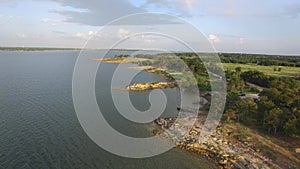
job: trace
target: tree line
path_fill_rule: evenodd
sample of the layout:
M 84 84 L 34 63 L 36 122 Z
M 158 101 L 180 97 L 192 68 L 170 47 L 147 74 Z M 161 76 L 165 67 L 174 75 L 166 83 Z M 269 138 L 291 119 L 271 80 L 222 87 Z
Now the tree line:
M 223 63 L 234 63 L 245 64 L 250 63 L 265 66 L 285 66 L 296 67 L 300 67 L 300 57 L 294 56 L 287 56 L 273 55 L 253 54 L 247 54 L 229 53 L 220 53 L 219 55 Z

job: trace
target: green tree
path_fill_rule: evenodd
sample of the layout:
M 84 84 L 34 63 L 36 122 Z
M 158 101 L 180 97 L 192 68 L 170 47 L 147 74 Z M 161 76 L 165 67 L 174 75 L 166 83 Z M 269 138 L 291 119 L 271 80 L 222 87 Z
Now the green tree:
M 266 96 L 262 96 L 261 95 L 260 100 L 258 104 L 258 110 L 256 116 L 257 122 L 259 123 L 263 123 L 264 116 L 268 113 L 267 112 L 274 108 L 275 106 L 274 102 L 271 100 Z
M 297 125 L 298 119 L 294 117 L 295 118 L 290 118 L 285 124 L 283 127 L 284 131 L 288 134 L 296 133 L 297 129 Z
M 280 66 L 278 69 L 278 72 L 281 72 L 282 68 Z
M 281 120 L 280 118 L 283 113 L 283 111 L 279 108 L 274 108 L 268 112 L 267 113 L 265 116 L 264 121 L 264 126 L 268 128 L 269 133 L 271 133 L 272 128 L 275 135 L 276 133 L 277 135 L 278 128 L 280 125 Z
M 234 92 L 228 92 L 226 98 L 226 110 L 231 109 L 236 109 L 236 103 L 239 99 L 240 101 L 240 98 L 238 94 Z
M 236 67 L 235 70 L 238 75 L 240 75 L 240 74 L 242 70 L 242 68 L 240 67 Z
M 254 114 L 256 114 L 256 111 L 258 107 L 257 106 L 257 105 L 252 98 L 247 98 L 245 99 L 241 99 L 236 102 L 237 117 L 238 121 L 244 121 L 244 123 L 247 119 L 245 118 L 253 117 Z

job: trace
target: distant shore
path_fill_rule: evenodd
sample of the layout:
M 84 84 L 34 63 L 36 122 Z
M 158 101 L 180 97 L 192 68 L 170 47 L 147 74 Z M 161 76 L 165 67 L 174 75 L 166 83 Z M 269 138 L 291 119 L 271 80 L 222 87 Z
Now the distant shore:
M 9 51 L 24 52 L 41 51 L 73 51 L 71 50 L 76 51 L 87 50 L 108 51 L 108 50 L 113 51 L 138 51 L 141 49 L 95 49 L 89 48 L 91 49 L 81 48 L 70 48 L 52 47 L 10 47 L 0 46 L 0 51 Z
M 82 50 L 79 48 L 59 48 L 43 47 L 0 47 L 0 51 L 9 51 L 22 52 L 26 52 L 41 51 L 59 51 L 74 50 Z
M 135 83 L 127 86 L 123 89 L 118 89 L 120 90 L 124 90 L 141 91 L 157 89 L 172 88 L 178 87 L 177 86 L 177 85 L 172 77 L 165 72 L 167 70 L 150 66 L 136 66 L 134 67 L 129 67 L 132 69 L 139 70 L 143 71 L 160 75 L 166 78 L 169 82 L 151 82 Z M 98 61 L 102 61 L 108 63 L 114 63 L 133 64 L 137 64 L 143 61 L 148 59 L 135 58 L 131 58 L 117 57 L 115 58 L 95 58 L 90 60 Z

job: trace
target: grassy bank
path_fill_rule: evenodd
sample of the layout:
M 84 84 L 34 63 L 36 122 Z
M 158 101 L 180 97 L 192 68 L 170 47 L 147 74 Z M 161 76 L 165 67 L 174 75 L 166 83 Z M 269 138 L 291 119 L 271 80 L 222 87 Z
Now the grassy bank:
M 236 67 L 241 67 L 242 71 L 246 71 L 255 70 L 262 72 L 267 75 L 276 76 L 280 76 L 295 77 L 299 77 L 300 75 L 300 68 L 298 67 L 290 67 L 286 66 L 282 67 L 278 66 L 262 66 L 254 64 L 247 64 L 229 63 L 223 63 L 224 69 L 225 70 L 235 70 Z M 281 68 L 280 70 L 279 72 L 279 68 Z

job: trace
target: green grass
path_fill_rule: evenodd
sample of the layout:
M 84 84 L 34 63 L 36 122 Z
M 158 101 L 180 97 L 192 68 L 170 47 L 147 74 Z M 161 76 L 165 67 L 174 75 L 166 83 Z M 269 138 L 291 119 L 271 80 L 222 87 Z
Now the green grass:
M 225 70 L 235 70 L 236 67 L 241 67 L 243 72 L 244 71 L 255 70 L 260 71 L 267 75 L 276 76 L 282 76 L 295 77 L 299 77 L 300 75 L 300 68 L 297 67 L 275 66 L 262 66 L 254 64 L 243 64 L 227 63 L 223 63 L 224 69 Z M 274 71 L 274 68 L 278 69 L 280 67 L 281 69 L 281 71 Z

